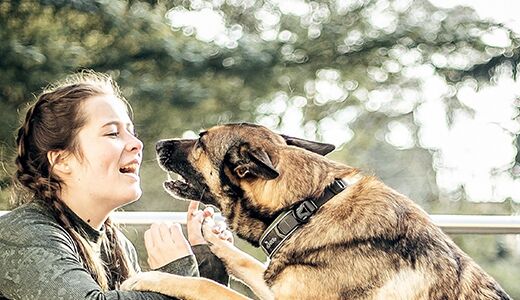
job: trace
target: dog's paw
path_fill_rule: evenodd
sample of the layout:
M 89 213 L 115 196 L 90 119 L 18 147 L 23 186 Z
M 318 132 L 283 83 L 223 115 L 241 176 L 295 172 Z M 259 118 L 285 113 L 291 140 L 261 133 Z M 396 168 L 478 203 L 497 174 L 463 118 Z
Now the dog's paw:
M 202 225 L 202 230 L 204 238 L 209 244 L 210 248 L 214 253 L 218 255 L 215 251 L 217 251 L 222 248 L 228 248 L 233 245 L 232 240 L 232 236 L 230 232 L 225 229 L 225 225 L 216 223 L 213 218 L 207 217 L 204 221 Z
M 213 232 L 213 228 L 215 227 L 216 223 L 213 218 L 209 217 L 206 217 L 203 222 L 202 225 L 202 231 L 204 239 L 211 244 L 218 242 L 218 238 L 219 239 L 217 234 Z
M 120 288 L 121 290 L 125 290 L 127 291 L 131 290 L 148 291 L 157 291 L 156 287 L 159 283 L 163 275 L 163 273 L 156 271 L 151 271 L 149 272 L 142 272 L 135 275 L 129 278 L 123 282 Z

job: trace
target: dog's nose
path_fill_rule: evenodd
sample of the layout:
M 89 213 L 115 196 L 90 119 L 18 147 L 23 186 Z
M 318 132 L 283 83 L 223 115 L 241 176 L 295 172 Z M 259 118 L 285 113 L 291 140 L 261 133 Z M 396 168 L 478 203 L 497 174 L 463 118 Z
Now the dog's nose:
M 166 141 L 158 141 L 156 144 L 156 152 L 158 153 L 164 148 L 165 142 Z

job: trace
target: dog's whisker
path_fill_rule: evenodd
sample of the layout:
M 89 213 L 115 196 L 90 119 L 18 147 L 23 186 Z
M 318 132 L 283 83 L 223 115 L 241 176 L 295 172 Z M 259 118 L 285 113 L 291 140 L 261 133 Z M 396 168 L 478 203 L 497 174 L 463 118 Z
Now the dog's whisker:
M 156 158 L 153 159 L 145 160 L 142 161 L 142 164 L 147 163 L 155 163 L 159 160 Z
M 199 200 L 200 201 L 201 201 L 205 192 L 206 188 L 205 186 L 201 193 Z

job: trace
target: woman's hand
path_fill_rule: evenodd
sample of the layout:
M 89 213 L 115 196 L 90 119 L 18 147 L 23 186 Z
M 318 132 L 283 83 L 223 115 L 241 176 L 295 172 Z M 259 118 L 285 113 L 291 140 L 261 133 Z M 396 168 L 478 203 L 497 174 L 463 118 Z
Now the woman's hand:
M 190 203 L 187 212 L 187 230 L 188 240 L 191 246 L 193 246 L 207 243 L 204 238 L 202 234 L 202 224 L 206 214 L 208 215 L 209 213 L 213 214 L 213 211 L 208 208 L 204 211 L 202 211 L 198 209 L 199 203 L 198 201 L 190 201 Z M 205 212 L 207 209 L 208 211 L 207 213 Z
M 151 269 L 155 269 L 159 268 L 175 260 L 193 254 L 192 250 L 188 242 L 182 233 L 181 226 L 177 223 L 170 225 L 163 223 L 155 223 L 144 233 L 145 245 L 148 255 L 148 263 Z
M 187 226 L 188 240 L 192 246 L 203 244 L 208 244 L 202 233 L 202 225 L 205 220 L 213 221 L 214 212 L 213 208 L 209 207 L 206 208 L 202 211 L 198 209 L 199 203 L 198 201 L 191 201 L 187 213 Z M 229 241 L 229 242 L 233 243 L 233 236 L 231 232 L 227 228 L 226 224 L 222 222 L 213 223 L 211 230 L 213 233 L 217 234 L 220 239 Z

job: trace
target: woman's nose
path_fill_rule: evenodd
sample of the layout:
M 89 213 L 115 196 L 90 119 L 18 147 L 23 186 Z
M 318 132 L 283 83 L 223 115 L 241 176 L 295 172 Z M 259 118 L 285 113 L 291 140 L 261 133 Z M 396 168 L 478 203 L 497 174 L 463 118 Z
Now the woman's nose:
M 131 151 L 135 151 L 136 150 L 141 152 L 144 146 L 142 141 L 140 139 L 133 135 L 131 135 L 131 137 L 127 144 L 127 149 Z

